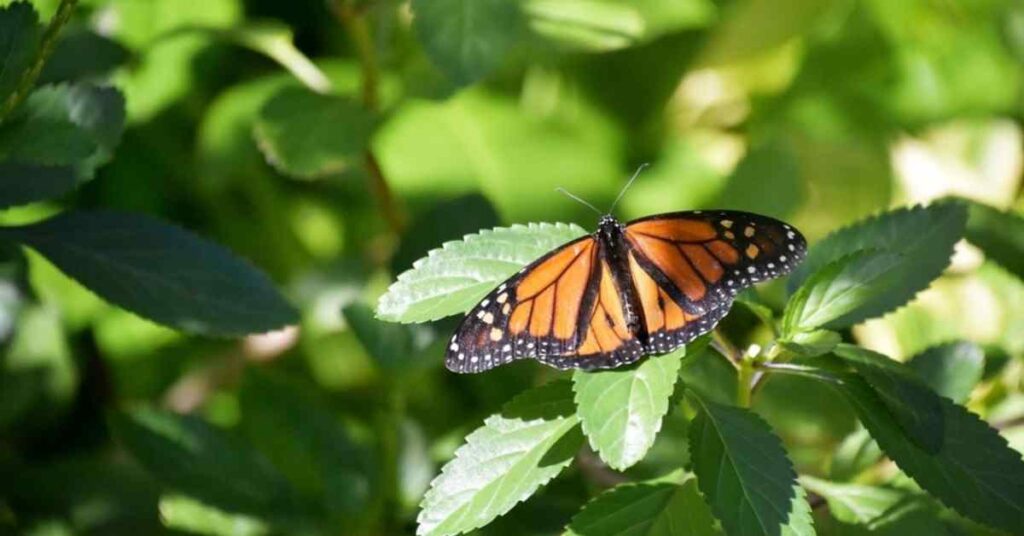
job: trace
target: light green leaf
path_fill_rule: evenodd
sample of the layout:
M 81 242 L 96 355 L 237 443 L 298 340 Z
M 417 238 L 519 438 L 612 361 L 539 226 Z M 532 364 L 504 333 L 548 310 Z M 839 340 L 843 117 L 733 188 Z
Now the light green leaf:
M 249 445 L 194 416 L 184 416 L 148 409 L 140 409 L 132 411 L 114 414 L 111 418 L 111 424 L 117 438 L 140 463 L 161 482 L 206 504 L 227 511 L 253 514 L 264 517 L 292 511 L 295 505 L 290 487 L 278 471 L 262 456 Z
M 423 500 L 418 518 L 417 535 L 445 535 L 461 533 L 484 526 L 530 496 L 564 469 L 571 461 L 583 442 L 573 402 L 570 383 L 557 381 L 523 393 L 504 406 L 501 412 L 487 418 L 484 425 L 467 436 L 466 443 L 456 451 L 454 459 L 444 466 Z
M 966 209 L 960 203 L 944 202 L 929 205 L 894 210 L 862 221 L 832 234 L 811 248 L 806 259 L 791 275 L 788 283 L 790 291 L 795 291 L 811 276 L 827 265 L 859 250 L 876 250 L 901 256 L 901 260 L 885 278 L 900 283 L 857 310 L 859 319 L 871 318 L 891 311 L 905 304 L 940 275 L 948 264 L 955 244 L 962 236 L 966 218 Z
M 34 225 L 0 228 L 0 237 L 31 247 L 67 274 L 108 301 L 156 322 L 187 331 L 206 334 L 235 335 L 268 331 L 296 321 L 296 312 L 279 294 L 265 275 L 224 249 L 169 224 L 138 215 L 103 212 L 67 212 Z
M 801 484 L 809 490 L 825 498 L 828 504 L 830 513 L 838 520 L 846 523 L 863 525 L 870 530 L 878 527 L 886 521 L 885 517 L 894 507 L 914 496 L 905 490 L 857 484 L 837 483 L 805 475 L 800 477 Z
M 699 487 L 728 534 L 735 535 L 781 535 L 792 514 L 795 494 L 796 475 L 779 439 L 759 416 L 746 409 L 722 405 L 696 397 L 700 410 L 690 429 L 691 456 Z
M 848 363 L 871 385 L 892 414 L 904 429 L 908 436 L 918 443 L 924 450 L 934 453 L 942 448 L 944 422 L 939 397 L 905 365 L 880 354 L 850 344 L 840 344 L 833 352 Z
M 636 366 L 596 372 L 576 371 L 573 376 L 577 412 L 584 432 L 591 446 L 610 467 L 617 470 L 624 470 L 641 460 L 653 444 L 669 406 L 669 402 L 686 350 L 685 346 L 672 353 L 650 357 Z
M 879 302 L 888 299 L 887 295 L 901 282 L 894 279 L 893 274 L 903 260 L 901 256 L 883 251 L 867 250 L 854 253 L 827 265 L 808 278 L 788 302 L 782 323 L 784 334 L 788 335 L 812 330 L 820 327 L 839 328 L 848 327 L 868 318 L 864 312 L 875 310 Z
M 38 47 L 42 31 L 37 14 L 31 4 L 27 2 L 17 2 L 0 8 L 0 56 L 3 60 L 0 70 L 0 103 L 4 102 L 17 85 L 26 69 L 30 66 Z
M 287 87 L 281 90 L 263 105 L 254 127 L 256 140 L 269 162 L 283 173 L 302 178 L 316 178 L 339 173 L 358 163 L 366 148 L 377 121 L 374 115 L 351 98 L 318 94 L 302 88 Z
M 576 50 L 596 52 L 620 49 L 637 43 L 644 36 L 646 23 L 637 7 L 629 3 L 619 3 L 600 0 L 528 0 L 523 7 L 530 27 L 533 31 L 571 50 Z
M 681 484 L 667 483 L 651 483 L 620 485 L 599 495 L 574 516 L 566 531 L 564 536 L 715 536 L 723 534 L 716 526 L 716 521 L 700 493 L 695 478 L 688 478 Z
M 702 55 L 702 65 L 713 66 L 748 60 L 804 34 L 809 31 L 832 10 L 844 4 L 834 1 L 798 0 L 773 1 L 769 0 L 743 0 L 729 5 L 721 23 L 717 24 Z
M 911 358 L 906 365 L 928 385 L 939 394 L 959 403 L 965 402 L 976 384 L 980 381 L 984 371 L 985 359 L 984 352 L 977 344 L 970 342 L 953 342 L 929 348 Z
M 989 206 L 974 202 L 968 202 L 969 212 L 965 238 L 984 252 L 986 256 L 1013 273 L 1019 278 L 1024 279 L 1024 218 L 1019 213 L 1003 212 Z
M 944 420 L 944 434 L 941 451 L 933 454 L 922 449 L 908 438 L 885 404 L 864 380 L 851 375 L 837 384 L 837 389 L 847 397 L 863 423 L 887 455 L 926 491 L 961 514 L 978 522 L 1013 533 L 1024 527 L 1024 463 L 1020 454 L 1010 449 L 1005 439 L 974 414 L 944 398 L 938 397 Z
M 502 64 L 508 52 L 522 35 L 523 16 L 518 3 L 512 0 L 413 0 L 412 5 L 414 29 L 426 52 L 436 65 L 454 82 L 461 85 L 467 85 L 485 76 Z
M 781 528 L 781 536 L 815 536 L 816 532 L 814 527 L 811 508 L 806 496 L 806 492 L 802 486 L 796 483 L 793 487 L 793 496 L 789 510 L 789 518 L 787 524 Z
M 837 332 L 821 329 L 807 332 L 801 331 L 788 336 L 779 342 L 784 348 L 803 357 L 814 357 L 825 354 L 833 350 L 841 341 L 841 337 Z
M 269 528 L 258 518 L 226 512 L 186 496 L 178 494 L 169 494 L 161 497 L 158 506 L 162 523 L 168 528 L 198 534 L 213 536 L 260 536 L 270 533 Z
M 478 303 L 489 291 L 523 267 L 549 251 L 586 233 L 583 229 L 575 225 L 542 223 L 484 230 L 477 234 L 468 235 L 460 241 L 448 242 L 413 264 L 413 268 L 401 274 L 378 303 L 377 315 L 384 320 L 400 322 L 423 322 L 465 312 Z

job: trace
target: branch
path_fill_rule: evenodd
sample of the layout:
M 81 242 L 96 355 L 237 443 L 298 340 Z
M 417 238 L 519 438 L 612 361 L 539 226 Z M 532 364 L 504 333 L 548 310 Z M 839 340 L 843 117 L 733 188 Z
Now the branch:
M 56 46 L 57 38 L 61 30 L 71 17 L 77 0 L 61 0 L 58 10 L 52 18 L 44 33 L 32 64 L 29 68 L 24 71 L 15 89 L 8 97 L 0 108 L 0 123 L 22 103 L 31 91 L 46 62 Z

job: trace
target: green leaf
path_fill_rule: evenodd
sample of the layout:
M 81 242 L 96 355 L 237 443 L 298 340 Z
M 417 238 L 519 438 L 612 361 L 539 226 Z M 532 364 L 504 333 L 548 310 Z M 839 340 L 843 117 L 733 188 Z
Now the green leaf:
M 808 278 L 787 304 L 782 324 L 784 334 L 789 335 L 822 327 L 837 328 L 848 327 L 868 318 L 864 312 L 876 310 L 880 301 L 888 300 L 888 294 L 900 283 L 893 275 L 903 261 L 903 257 L 883 251 L 866 250 L 853 253 L 825 266 Z
M 968 202 L 969 212 L 965 238 L 984 252 L 986 256 L 1002 266 L 1020 278 L 1024 279 L 1024 218 L 1019 214 L 1000 211 L 992 207 L 975 202 Z
M 117 437 L 138 461 L 161 482 L 206 504 L 227 511 L 254 514 L 263 517 L 288 511 L 294 504 L 291 490 L 282 476 L 269 462 L 250 446 L 194 416 L 182 416 L 150 409 L 140 409 L 132 411 L 114 414 L 111 418 L 111 424 Z
M 737 391 L 737 378 L 736 367 L 725 357 L 710 347 L 710 336 L 704 336 L 704 347 L 695 346 L 700 339 L 687 345 L 688 357 L 683 361 L 679 374 L 686 388 L 695 392 L 705 399 L 724 404 L 732 403 Z
M 508 511 L 558 474 L 569 464 L 583 442 L 575 412 L 570 383 L 557 381 L 523 393 L 504 406 L 500 413 L 487 417 L 484 425 L 467 436 L 465 444 L 456 451 L 454 459 L 444 466 L 423 500 L 418 518 L 418 535 L 457 534 L 481 527 Z
M 103 212 L 76 212 L 72 211 L 29 226 L 0 228 L 0 236 L 33 248 L 64 272 L 108 301 L 156 322 L 194 333 L 225 335 L 238 335 L 268 331 L 296 321 L 296 312 L 279 294 L 265 275 L 221 247 L 197 237 L 177 227 L 144 216 Z
M 830 478 L 841 481 L 850 480 L 876 463 L 882 456 L 879 446 L 872 438 L 867 429 L 860 428 L 845 437 L 840 444 L 832 458 L 829 473 Z
M 158 505 L 161 521 L 168 528 L 191 533 L 212 536 L 260 536 L 271 533 L 269 529 L 259 518 L 226 512 L 208 505 L 184 495 L 175 494 L 161 496 Z
M 700 493 L 695 478 L 688 478 L 682 484 L 666 483 L 650 483 L 621 485 L 603 493 L 591 501 L 573 518 L 566 531 L 564 536 L 714 536 L 723 534 L 716 526 L 716 521 Z
M 669 409 L 669 402 L 686 350 L 685 346 L 672 353 L 650 357 L 635 366 L 597 372 L 576 371 L 573 376 L 577 412 L 584 432 L 591 446 L 610 467 L 617 470 L 624 470 L 641 460 L 653 444 L 662 424 L 662 419 Z
M 374 317 L 373 309 L 360 302 L 354 302 L 343 308 L 343 314 L 358 340 L 379 365 L 386 370 L 399 373 L 423 363 L 415 359 L 435 338 L 427 326 L 413 325 L 401 325 L 382 321 Z
M 789 509 L 789 516 L 787 524 L 783 526 L 781 532 L 782 536 L 815 536 L 816 532 L 814 527 L 811 508 L 806 496 L 806 492 L 802 486 L 797 484 L 793 486 L 793 497 Z
M 941 449 L 944 433 L 944 424 L 939 397 L 905 365 L 880 354 L 850 344 L 841 344 L 833 352 L 851 365 L 871 386 L 909 436 L 925 450 L 934 453 Z
M 260 110 L 254 129 L 256 139 L 262 151 L 270 163 L 283 173 L 302 178 L 315 178 L 340 173 L 360 162 L 377 122 L 376 117 L 351 98 L 338 96 L 317 94 L 303 88 L 289 87 L 278 91 Z
M 1024 526 L 1024 464 L 1019 453 L 1012 450 L 1002 436 L 974 414 L 944 398 L 938 397 L 944 419 L 944 434 L 941 451 L 930 454 L 908 438 L 885 404 L 868 384 L 857 376 L 843 378 L 836 388 L 848 398 L 861 420 L 887 455 L 925 490 L 961 514 L 978 522 L 1014 533 Z
M 571 50 L 601 52 L 619 49 L 635 44 L 644 36 L 646 23 L 638 8 L 630 3 L 618 3 L 599 0 L 530 0 L 525 3 L 523 8 L 531 29 L 539 35 Z
M 716 25 L 703 52 L 701 64 L 705 66 L 713 66 L 749 60 L 770 49 L 781 45 L 808 32 L 832 10 L 844 4 L 835 1 L 799 0 L 788 0 L 781 2 L 766 0 L 747 0 L 729 5 L 720 23 Z
M 801 331 L 788 336 L 779 342 L 784 348 L 802 357 L 814 357 L 825 354 L 833 350 L 841 341 L 841 336 L 836 332 L 823 329 L 805 332 Z
M 52 54 L 44 66 L 37 83 L 44 84 L 68 81 L 93 80 L 106 75 L 127 61 L 130 55 L 128 50 L 116 41 L 87 29 L 80 28 L 64 30 Z
M 862 221 L 832 234 L 812 247 L 803 263 L 799 265 L 790 277 L 788 285 L 791 292 L 800 287 L 809 277 L 828 265 L 852 253 L 862 250 L 876 250 L 901 256 L 901 260 L 885 278 L 900 283 L 857 310 L 857 317 L 863 319 L 882 315 L 905 304 L 938 277 L 949 263 L 954 244 L 961 238 L 966 220 L 966 209 L 959 203 L 943 202 L 929 205 L 898 209 Z
M 460 85 L 467 85 L 487 75 L 503 63 L 509 51 L 521 36 L 523 19 L 518 2 L 511 0 L 413 0 L 412 5 L 414 29 L 426 52 L 434 63 L 454 82 Z
M 465 312 L 478 303 L 490 290 L 528 264 L 549 251 L 586 233 L 583 229 L 575 225 L 542 223 L 484 230 L 477 234 L 468 235 L 460 241 L 448 242 L 413 264 L 413 268 L 401 274 L 378 303 L 377 315 L 384 320 L 400 322 L 423 322 Z
M 698 402 L 699 412 L 690 429 L 691 456 L 699 487 L 728 534 L 741 535 L 781 535 L 793 511 L 792 503 L 795 496 L 796 475 L 780 441 L 765 421 L 747 409 L 723 405 L 695 397 Z
M 29 68 L 37 50 L 42 32 L 37 13 L 31 4 L 27 2 L 17 2 L 0 8 L 0 58 L 4 58 L 0 66 L 0 103 L 4 102 L 17 85 L 25 70 Z
M 911 358 L 907 363 L 908 367 L 936 392 L 958 403 L 962 403 L 966 401 L 974 387 L 981 379 L 985 366 L 984 352 L 977 344 L 970 342 L 953 342 L 929 348 Z
M 906 507 L 905 501 L 914 498 L 912 494 L 905 490 L 873 486 L 832 482 L 804 475 L 799 478 L 803 486 L 826 499 L 831 514 L 838 520 L 846 523 L 864 525 L 867 529 L 872 530 L 886 523 L 891 512 L 897 506 Z
M 41 200 L 55 198 L 74 189 L 77 185 L 77 180 L 73 169 L 65 166 L 49 166 L 12 162 L 0 162 L 0 209 Z

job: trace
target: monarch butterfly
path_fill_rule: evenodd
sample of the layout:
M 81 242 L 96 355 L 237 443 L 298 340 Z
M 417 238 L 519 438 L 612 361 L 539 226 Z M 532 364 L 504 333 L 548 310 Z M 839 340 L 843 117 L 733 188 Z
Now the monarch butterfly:
M 667 213 L 646 217 L 623 224 L 609 214 L 601 217 L 596 231 L 552 250 L 498 286 L 467 314 L 451 339 L 446 352 L 446 368 L 457 373 L 477 373 L 523 358 L 533 358 L 559 369 L 605 369 L 630 364 L 646 355 L 668 353 L 713 329 L 728 312 L 736 294 L 752 284 L 789 273 L 804 257 L 807 243 L 798 231 L 782 221 L 746 212 L 717 210 Z

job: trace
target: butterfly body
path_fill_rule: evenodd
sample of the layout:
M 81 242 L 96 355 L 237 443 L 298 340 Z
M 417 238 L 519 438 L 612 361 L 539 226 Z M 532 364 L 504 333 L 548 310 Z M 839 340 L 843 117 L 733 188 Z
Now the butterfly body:
M 595 232 L 561 246 L 526 267 L 493 290 L 466 316 L 449 343 L 445 365 L 454 372 L 477 373 L 520 358 L 533 358 L 560 369 L 577 368 L 589 369 L 612 368 L 637 361 L 646 355 L 666 353 L 713 329 L 729 309 L 735 294 L 754 283 L 787 273 L 803 258 L 806 242 L 796 230 L 780 221 L 750 213 L 731 211 L 695 211 L 656 215 L 623 224 L 610 215 L 602 217 Z

